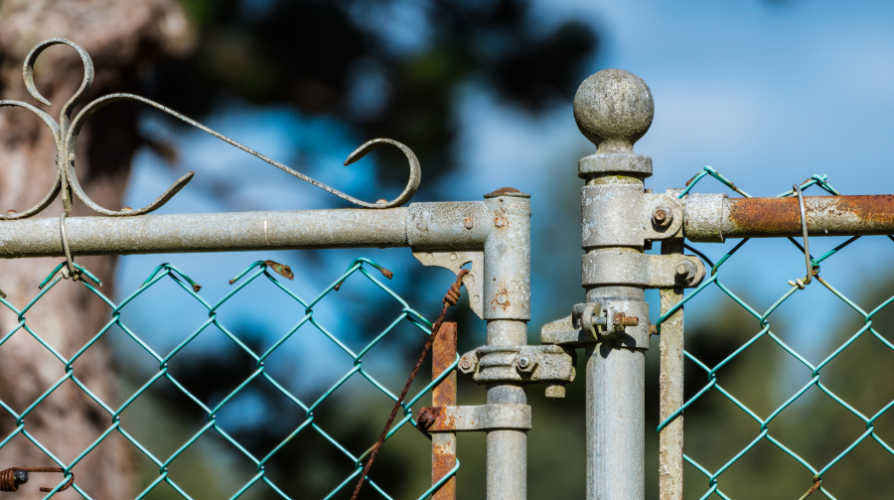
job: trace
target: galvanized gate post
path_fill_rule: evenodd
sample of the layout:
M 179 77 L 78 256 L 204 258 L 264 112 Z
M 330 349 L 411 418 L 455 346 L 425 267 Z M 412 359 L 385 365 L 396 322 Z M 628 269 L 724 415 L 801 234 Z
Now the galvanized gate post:
M 648 130 L 653 116 L 653 103 L 649 89 L 642 80 L 628 73 L 617 70 L 598 73 L 581 84 L 574 102 L 575 118 L 582 133 L 598 147 L 597 153 L 579 161 L 579 174 L 587 183 L 582 189 L 582 245 L 585 251 L 582 263 L 582 284 L 586 290 L 585 308 L 603 309 L 594 316 L 607 321 L 623 318 L 627 323 L 616 328 L 618 335 L 598 343 L 589 343 L 586 349 L 587 416 L 587 498 L 603 500 L 640 500 L 644 498 L 644 398 L 645 352 L 649 343 L 648 310 L 642 287 L 621 283 L 605 283 L 601 265 L 587 265 L 604 255 L 643 254 L 644 240 L 636 231 L 638 210 L 644 195 L 644 178 L 651 174 L 651 158 L 633 153 L 632 144 Z
M 625 70 L 603 70 L 585 80 L 579 88 L 574 101 L 574 115 L 580 131 L 597 146 L 597 152 L 579 160 L 579 175 L 587 183 L 582 189 L 582 285 L 586 291 L 586 302 L 574 306 L 570 317 L 545 325 L 541 335 L 542 342 L 586 349 L 587 410 L 587 498 L 591 500 L 642 500 L 644 496 L 644 448 L 645 426 L 644 404 L 645 356 L 650 337 L 649 312 L 644 293 L 645 288 L 678 288 L 695 286 L 704 277 L 705 267 L 697 258 L 678 254 L 647 255 L 643 252 L 655 240 L 677 240 L 682 237 L 683 205 L 672 193 L 654 194 L 644 188 L 644 179 L 652 174 L 651 158 L 633 153 L 633 145 L 650 127 L 653 115 L 653 103 L 650 90 L 641 79 Z

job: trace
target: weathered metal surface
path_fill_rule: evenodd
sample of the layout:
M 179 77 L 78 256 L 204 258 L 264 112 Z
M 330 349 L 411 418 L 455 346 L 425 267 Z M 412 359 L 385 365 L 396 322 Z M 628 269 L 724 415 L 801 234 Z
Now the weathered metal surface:
M 483 346 L 464 354 L 460 361 L 459 370 L 463 375 L 479 384 L 490 384 L 500 382 L 565 384 L 574 381 L 575 373 L 573 352 L 556 345 L 527 346 L 522 345 L 505 345 L 501 346 Z
M 721 231 L 721 222 L 723 217 L 724 205 L 727 195 L 723 194 L 700 194 L 694 193 L 688 195 L 684 202 L 684 227 L 683 231 L 686 238 L 694 242 L 724 242 L 724 236 Z
M 651 162 L 634 153 L 633 145 L 650 127 L 654 110 L 651 94 L 646 84 L 638 77 L 622 70 L 605 70 L 587 78 L 578 90 L 574 104 L 575 118 L 582 133 L 597 146 L 597 153 L 579 162 L 579 175 L 587 181 L 582 193 L 582 246 L 589 255 L 603 248 L 642 255 L 646 241 L 671 237 L 678 233 L 684 219 L 680 203 L 670 195 L 652 195 L 644 190 L 643 179 L 651 174 Z M 582 266 L 582 284 L 586 290 L 586 303 L 599 305 L 609 316 L 604 320 L 624 319 L 618 314 L 639 319 L 636 326 L 625 327 L 619 334 L 611 327 L 611 336 L 602 334 L 598 343 L 587 342 L 587 500 L 642 500 L 644 496 L 644 387 L 645 349 L 649 347 L 648 306 L 645 302 L 643 287 L 628 283 L 603 284 L 617 279 L 605 279 L 603 273 L 616 271 L 600 266 Z M 569 334 L 567 340 L 580 341 L 580 335 Z M 559 334 L 573 331 L 553 332 L 554 340 L 562 340 Z M 584 257 L 585 264 L 595 257 Z M 663 216 L 655 217 L 659 210 L 664 212 Z
M 660 288 L 681 285 L 685 287 L 696 287 L 705 276 L 705 266 L 698 257 L 679 255 L 650 255 L 617 249 L 606 250 L 594 250 L 582 256 L 582 284 L 586 286 L 629 285 L 642 286 L 646 288 Z
M 524 404 L 495 404 L 491 405 L 471 406 L 442 406 L 421 408 L 416 421 L 425 421 L 424 430 L 433 434 L 444 433 L 497 430 L 502 429 L 510 429 L 531 430 L 532 418 L 531 406 Z
M 666 194 L 653 194 L 644 192 L 642 183 L 632 183 L 587 185 L 582 188 L 582 247 L 587 248 L 624 246 L 624 247 L 642 247 L 647 240 L 658 240 L 672 237 L 679 232 L 683 225 L 683 207 L 679 200 Z M 660 222 L 654 220 L 654 213 L 659 210 L 665 211 L 665 219 Z
M 660 373 L 659 377 L 660 395 L 659 420 L 663 422 L 684 404 L 683 378 L 684 362 L 683 308 L 681 307 L 661 324 L 660 347 Z M 659 437 L 659 500 L 683 500 L 683 416 L 681 415 L 661 430 Z M 661 288 L 660 295 L 662 316 L 684 298 L 683 287 Z M 679 255 L 683 253 L 683 239 L 662 242 L 662 255 Z
M 525 430 L 492 430 L 487 432 L 486 441 L 486 468 L 487 472 L 486 495 L 487 500 L 522 500 L 526 498 L 527 486 L 527 462 L 526 458 L 527 436 Z M 487 328 L 488 345 L 523 346 L 527 341 L 527 327 L 525 321 L 497 319 L 488 321 Z M 487 385 L 487 405 L 523 405 L 527 404 L 525 387 L 517 382 L 501 382 Z
M 451 251 L 482 248 L 489 236 L 493 225 L 491 221 L 492 215 L 484 202 L 455 202 L 415 203 L 409 206 L 407 222 L 407 238 L 411 248 L 429 251 Z
M 450 322 L 443 324 L 439 333 L 433 344 L 432 353 L 432 376 L 435 380 L 451 367 L 456 358 L 457 350 L 457 323 Z M 432 436 L 432 485 L 436 484 L 456 466 L 456 433 L 437 433 Z M 456 405 L 457 389 L 457 378 L 455 370 L 432 389 L 432 404 L 436 407 L 448 407 Z M 432 494 L 432 500 L 456 500 L 456 478 L 454 475 Z
M 464 265 L 471 263 L 470 271 L 463 280 L 463 284 L 469 293 L 469 303 L 472 310 L 479 318 L 484 319 L 483 304 L 483 281 L 484 253 L 483 252 L 413 252 L 414 257 L 425 266 L 432 267 L 440 267 L 458 274 Z
M 606 343 L 590 344 L 587 348 L 587 420 L 587 498 L 602 500 L 643 500 L 645 496 L 644 486 L 645 428 L 644 396 L 645 382 L 645 350 L 618 348 Z
M 500 196 L 486 199 L 485 203 L 488 209 L 490 218 L 488 222 L 491 228 L 485 244 L 484 294 L 483 299 L 484 317 L 488 320 L 502 320 L 506 319 L 526 321 L 530 320 L 530 220 L 531 214 L 530 199 L 516 195 L 510 196 Z
M 796 237 L 802 235 L 801 219 L 798 200 L 794 197 L 776 198 L 729 198 L 713 195 L 710 205 L 686 199 L 687 219 L 684 224 L 684 232 L 687 238 L 693 241 L 717 242 L 729 238 L 772 237 Z M 803 197 L 809 236 L 846 236 L 894 234 L 894 195 L 860 195 L 846 196 Z
M 407 208 L 397 208 L 377 211 L 358 209 L 232 213 L 151 215 L 121 218 L 87 217 L 70 217 L 66 219 L 66 232 L 73 256 L 232 251 L 377 247 L 404 247 L 408 245 L 405 231 Z M 63 256 L 58 219 L 42 218 L 0 222 L 0 257 L 6 258 Z

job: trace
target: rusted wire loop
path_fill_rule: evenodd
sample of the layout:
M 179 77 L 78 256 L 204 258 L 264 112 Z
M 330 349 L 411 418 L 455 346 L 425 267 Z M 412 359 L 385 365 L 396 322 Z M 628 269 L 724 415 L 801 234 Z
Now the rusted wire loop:
M 806 285 L 811 283 L 813 274 L 814 274 L 811 261 L 809 247 L 806 213 L 802 192 L 799 185 L 795 184 L 793 187 L 793 191 L 797 196 L 799 204 L 800 218 L 802 229 L 803 243 L 806 265 L 806 277 L 803 279 L 789 280 L 788 284 L 792 286 L 796 286 L 800 289 L 804 289 Z
M 448 309 L 455 304 L 459 297 L 463 279 L 470 271 L 466 269 L 461 269 L 456 279 L 443 299 L 443 306 L 438 318 L 435 323 L 415 366 L 394 406 L 385 426 L 376 443 L 371 450 L 369 458 L 363 469 L 350 500 L 356 500 L 379 450 L 382 445 L 401 406 L 419 370 L 440 330 L 445 318 Z
M 298 178 L 356 205 L 369 208 L 389 208 L 404 205 L 410 200 L 418 189 L 421 181 L 421 169 L 418 159 L 409 147 L 393 139 L 379 138 L 368 141 L 350 154 L 345 162 L 346 166 L 359 160 L 372 150 L 383 144 L 391 145 L 401 150 L 407 158 L 410 168 L 409 179 L 403 191 L 391 201 L 381 200 L 374 203 L 365 202 L 313 179 L 156 102 L 133 94 L 119 93 L 102 96 L 88 103 L 72 118 L 74 107 L 81 102 L 93 84 L 95 71 L 92 60 L 86 50 L 78 44 L 62 38 L 52 38 L 41 42 L 34 47 L 25 58 L 23 72 L 25 86 L 31 96 L 47 107 L 52 104 L 38 91 L 34 82 L 34 67 L 36 60 L 45 49 L 54 45 L 67 45 L 77 52 L 84 64 L 84 75 L 81 85 L 70 99 L 62 106 L 57 123 L 50 115 L 28 103 L 4 100 L 0 101 L 0 107 L 18 107 L 27 109 L 40 117 L 52 131 L 56 144 L 57 175 L 47 195 L 36 205 L 26 210 L 0 213 L 0 220 L 13 220 L 31 217 L 46 209 L 61 192 L 65 213 L 71 214 L 73 197 L 76 197 L 93 210 L 108 216 L 134 216 L 153 212 L 168 202 L 193 178 L 195 172 L 188 172 L 176 181 L 154 201 L 139 209 L 109 210 L 94 202 L 80 186 L 75 169 L 75 145 L 80 131 L 88 118 L 107 105 L 121 101 L 134 101 L 151 106 L 209 134 Z
M 75 267 L 73 259 L 71 255 L 66 233 L 65 219 L 67 214 L 63 213 L 60 217 L 60 228 L 63 251 L 66 259 L 66 267 L 63 268 L 63 277 L 67 279 L 70 277 L 73 281 L 78 281 L 80 278 L 80 271 Z
M 38 472 L 65 473 L 64 468 L 52 467 L 13 467 L 0 471 L 0 492 L 16 492 L 19 486 L 28 482 L 29 478 L 29 473 Z M 73 484 L 74 478 L 74 474 L 70 473 L 69 481 L 58 490 L 60 492 L 66 490 Z M 40 487 L 40 492 L 51 492 L 55 487 Z
M 813 483 L 812 487 L 798 500 L 804 500 L 818 490 L 821 486 L 822 482 L 821 478 L 816 477 L 813 479 Z

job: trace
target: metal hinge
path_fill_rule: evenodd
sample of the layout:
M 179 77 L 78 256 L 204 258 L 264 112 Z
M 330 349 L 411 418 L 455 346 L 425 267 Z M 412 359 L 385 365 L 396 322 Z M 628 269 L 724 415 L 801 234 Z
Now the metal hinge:
M 546 397 L 561 398 L 565 395 L 565 384 L 573 381 L 575 377 L 575 354 L 573 350 L 551 345 L 539 346 L 483 346 L 466 353 L 461 357 L 458 370 L 467 378 L 480 384 L 504 382 L 539 383 L 547 384 Z

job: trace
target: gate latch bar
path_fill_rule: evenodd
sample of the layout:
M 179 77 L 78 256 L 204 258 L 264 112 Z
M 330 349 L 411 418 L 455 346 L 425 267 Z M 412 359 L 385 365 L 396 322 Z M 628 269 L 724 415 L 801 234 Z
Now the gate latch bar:
M 532 418 L 531 406 L 522 404 L 492 404 L 494 405 L 468 406 L 425 407 L 417 414 L 417 428 L 429 433 L 448 432 L 483 431 L 501 429 L 530 430 Z

